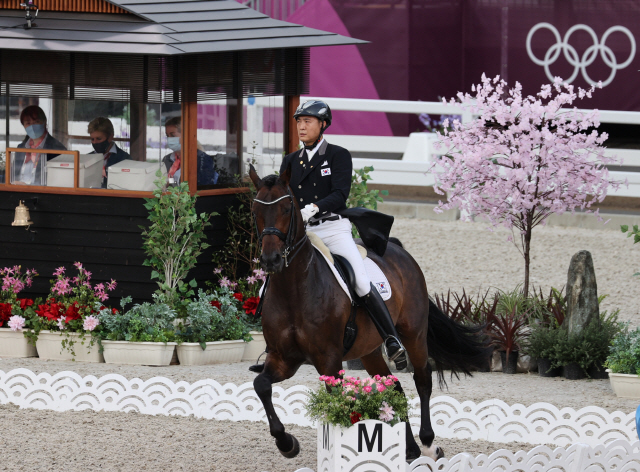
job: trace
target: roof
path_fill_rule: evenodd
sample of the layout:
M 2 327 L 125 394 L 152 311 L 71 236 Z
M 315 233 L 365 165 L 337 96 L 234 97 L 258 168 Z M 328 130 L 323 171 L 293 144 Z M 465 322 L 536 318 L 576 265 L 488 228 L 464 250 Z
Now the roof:
M 309 47 L 366 43 L 360 40 L 287 22 L 276 20 L 232 0 L 108 0 L 130 14 L 82 13 L 55 11 L 41 11 L 36 21 L 37 27 L 24 29 L 24 10 L 0 10 L 0 49 L 76 52 L 99 52 L 153 55 L 180 55 L 194 53 Z

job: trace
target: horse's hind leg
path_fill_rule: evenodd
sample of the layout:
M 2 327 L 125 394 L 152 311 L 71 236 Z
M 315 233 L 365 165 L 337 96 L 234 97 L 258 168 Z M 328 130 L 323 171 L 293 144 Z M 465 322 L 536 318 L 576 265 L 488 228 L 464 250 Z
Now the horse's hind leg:
M 391 374 L 390 370 L 383 358 L 380 347 L 378 349 L 367 355 L 361 358 L 363 364 L 369 375 L 377 375 L 386 376 Z M 407 417 L 406 426 L 406 440 L 407 444 L 406 449 L 406 460 L 409 462 L 418 458 L 421 454 L 420 448 L 416 442 L 409 422 Z M 402 387 L 399 381 L 396 384 L 395 389 L 404 394 Z
M 254 388 L 258 396 L 262 402 L 267 416 L 271 435 L 275 438 L 277 448 L 284 457 L 289 458 L 296 457 L 300 451 L 300 447 L 296 438 L 292 435 L 285 432 L 285 428 L 277 415 L 272 402 L 272 384 L 285 380 L 294 375 L 300 365 L 289 366 L 275 353 L 269 352 L 265 364 L 263 372 L 254 379 Z

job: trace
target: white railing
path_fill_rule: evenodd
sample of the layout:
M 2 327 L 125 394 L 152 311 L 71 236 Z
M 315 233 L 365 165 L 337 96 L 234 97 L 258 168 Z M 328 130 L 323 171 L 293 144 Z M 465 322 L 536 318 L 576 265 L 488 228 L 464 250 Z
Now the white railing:
M 435 133 L 419 132 L 406 137 L 384 136 L 335 135 L 329 131 L 326 135 L 330 142 L 349 149 L 354 157 L 354 168 L 360 168 L 372 164 L 376 170 L 370 175 L 374 182 L 380 184 L 414 186 L 434 186 L 435 178 L 429 170 L 439 153 L 435 146 L 438 137 Z M 458 106 L 435 102 L 314 97 L 305 97 L 300 100 L 319 99 L 327 101 L 333 110 L 407 114 L 460 115 L 462 123 L 467 123 L 474 119 L 473 115 Z M 610 175 L 613 180 L 623 182 L 628 181 L 629 186 L 610 191 L 609 195 L 632 197 L 640 197 L 640 150 L 626 149 L 608 149 L 605 155 L 618 157 L 629 170 L 617 171 L 614 166 L 610 168 Z M 640 125 L 640 112 L 600 110 L 600 119 L 601 123 L 629 124 Z M 264 173 L 271 173 L 278 170 L 281 162 L 281 156 L 277 155 L 265 156 L 259 168 Z M 282 107 L 282 97 L 259 98 L 255 100 L 257 109 L 251 116 L 261 117 L 260 106 Z M 368 153 L 385 153 L 402 155 L 402 159 L 372 159 Z M 249 130 L 247 134 L 248 142 L 259 141 L 263 139 L 258 132 Z M 255 121 L 254 131 L 259 129 L 260 123 Z

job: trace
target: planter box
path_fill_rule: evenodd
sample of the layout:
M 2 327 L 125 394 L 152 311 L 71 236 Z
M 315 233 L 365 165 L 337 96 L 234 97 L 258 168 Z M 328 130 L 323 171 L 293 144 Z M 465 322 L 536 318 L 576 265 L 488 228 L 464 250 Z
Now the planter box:
M 264 334 L 262 332 L 254 331 L 250 331 L 250 333 L 253 338 L 253 340 L 247 343 L 246 343 L 242 357 L 242 361 L 249 361 L 256 362 L 260 355 L 265 351 L 266 347 L 266 342 L 264 338 Z
M 181 365 L 208 365 L 226 363 L 233 363 L 240 362 L 245 351 L 247 343 L 242 340 L 235 340 L 231 341 L 208 342 L 204 351 L 198 343 L 183 343 L 177 346 L 177 353 L 179 361 Z
M 406 444 L 406 425 L 401 422 L 393 426 L 377 420 L 365 420 L 357 423 L 349 428 L 319 423 L 317 445 L 318 449 L 317 460 L 317 472 L 343 472 L 357 470 L 377 472 L 381 471 L 405 472 L 407 467 L 405 462 Z
M 9 328 L 0 328 L 0 358 L 5 357 L 21 358 L 30 357 L 37 357 L 37 352 L 36 347 L 28 342 L 27 338 L 25 338 L 22 330 L 18 331 L 14 331 Z
M 81 344 L 82 340 L 78 333 L 66 333 L 44 330 L 39 333 L 36 343 L 37 353 L 41 359 L 52 360 L 73 360 L 81 362 L 101 363 L 105 362 L 103 356 L 99 351 L 100 347 L 97 341 L 90 348 L 89 345 L 91 338 L 90 334 L 86 334 L 84 339 L 85 345 Z M 62 341 L 66 339 L 74 341 L 72 350 L 75 352 L 75 356 L 66 348 L 62 348 Z
M 163 366 L 170 365 L 174 350 L 177 343 L 173 342 L 164 343 L 146 342 L 110 341 L 104 340 L 102 344 L 104 348 L 104 358 L 106 363 L 115 364 L 138 365 Z
M 610 369 L 607 369 L 611 386 L 617 397 L 622 398 L 640 399 L 640 378 L 638 375 L 626 374 L 612 373 Z

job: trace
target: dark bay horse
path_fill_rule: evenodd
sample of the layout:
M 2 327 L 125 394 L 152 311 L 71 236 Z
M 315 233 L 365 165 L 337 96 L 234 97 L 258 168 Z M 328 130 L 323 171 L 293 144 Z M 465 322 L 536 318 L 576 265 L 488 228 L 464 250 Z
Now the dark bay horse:
M 254 379 L 254 387 L 265 408 L 271 433 L 279 450 L 285 457 L 292 458 L 299 453 L 300 447 L 295 437 L 287 433 L 272 404 L 272 384 L 291 378 L 303 363 L 310 362 L 321 375 L 338 376 L 343 361 L 360 358 L 369 374 L 390 375 L 381 351 L 382 340 L 369 316 L 360 308 L 357 313 L 358 336 L 352 348 L 343 356 L 344 329 L 350 315 L 351 301 L 339 286 L 325 260 L 318 255 L 307 237 L 298 205 L 289 187 L 290 169 L 279 177 L 272 175 L 261 180 L 251 165 L 250 176 L 258 192 L 252 207 L 261 241 L 261 265 L 270 275 L 268 290 L 264 293 L 262 325 L 268 351 L 263 371 Z M 430 421 L 429 402 L 432 391 L 432 369 L 428 361 L 432 357 L 441 383 L 444 369 L 470 374 L 471 368 L 486 365 L 488 351 L 477 328 L 463 326 L 454 322 L 430 302 L 423 273 L 417 263 L 400 245 L 390 243 L 383 258 L 369 250 L 368 254 L 386 274 L 392 289 L 392 298 L 386 303 L 415 370 L 414 378 L 421 405 L 420 440 L 432 457 L 441 455 L 440 449 L 432 445 L 435 435 Z M 421 451 L 407 422 L 407 444 L 406 459 L 410 461 L 420 456 Z

